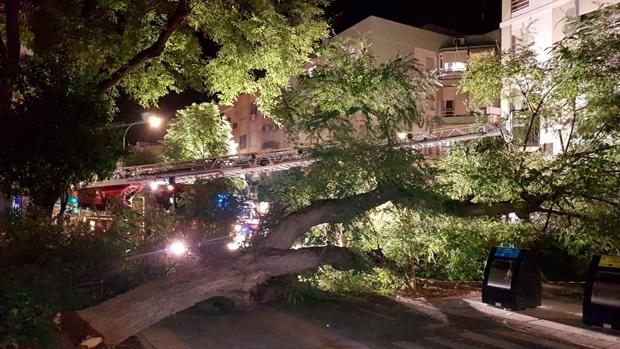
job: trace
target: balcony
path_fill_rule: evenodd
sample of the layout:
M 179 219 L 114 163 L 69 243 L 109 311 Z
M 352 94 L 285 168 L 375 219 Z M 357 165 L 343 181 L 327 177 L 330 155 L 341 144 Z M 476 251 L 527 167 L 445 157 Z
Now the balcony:
M 466 69 L 466 62 L 445 62 L 443 66 L 439 71 L 440 78 L 445 79 L 460 79 L 463 73 Z

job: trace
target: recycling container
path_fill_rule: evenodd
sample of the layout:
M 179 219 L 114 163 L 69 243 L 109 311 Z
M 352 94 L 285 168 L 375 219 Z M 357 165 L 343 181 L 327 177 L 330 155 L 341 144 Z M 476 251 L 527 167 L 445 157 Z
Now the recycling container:
M 618 330 L 620 330 L 620 256 L 600 255 L 595 255 L 592 259 L 584 290 L 583 309 L 583 321 L 585 324 Z
M 485 268 L 484 277 L 482 288 L 482 300 L 484 303 L 507 309 L 515 310 L 538 307 L 541 303 L 541 280 L 540 275 L 539 262 L 535 254 L 527 249 L 500 247 L 493 247 L 490 252 Z

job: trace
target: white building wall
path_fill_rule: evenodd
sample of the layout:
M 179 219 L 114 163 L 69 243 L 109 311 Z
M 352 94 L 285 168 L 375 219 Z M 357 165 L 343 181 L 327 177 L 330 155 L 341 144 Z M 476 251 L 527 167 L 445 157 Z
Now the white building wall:
M 580 16 L 596 10 L 602 5 L 620 3 L 620 0 L 529 0 L 529 5 L 513 13 L 511 11 L 511 0 L 502 0 L 502 21 L 500 25 L 502 41 L 502 50 L 512 49 L 516 39 L 532 44 L 539 60 L 543 61 L 549 58 L 549 51 L 554 43 L 562 39 L 565 35 L 567 19 L 576 16 Z M 553 144 L 553 154 L 559 153 L 562 148 L 558 131 L 563 132 L 563 136 L 567 136 L 568 131 L 560 125 L 550 125 L 543 120 L 541 124 L 539 144 Z M 502 115 L 509 115 L 511 109 L 507 100 L 501 100 Z

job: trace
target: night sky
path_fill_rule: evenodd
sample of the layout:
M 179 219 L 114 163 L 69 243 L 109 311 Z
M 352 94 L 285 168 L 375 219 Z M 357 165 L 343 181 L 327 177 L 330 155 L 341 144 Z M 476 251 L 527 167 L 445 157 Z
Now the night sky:
M 373 15 L 409 25 L 421 27 L 430 23 L 468 34 L 476 34 L 485 33 L 498 28 L 501 18 L 501 0 L 365 0 L 334 0 L 330 7 L 326 11 L 334 29 L 337 33 L 349 27 L 371 15 Z
M 489 32 L 499 27 L 501 16 L 501 0 L 382 0 L 333 0 L 325 12 L 336 34 L 371 15 L 373 15 L 402 23 L 419 27 L 429 24 L 433 24 L 466 34 L 477 34 Z M 173 116 L 175 111 L 194 102 L 200 102 L 209 100 L 208 96 L 187 92 L 181 95 L 173 94 L 161 100 L 159 104 L 159 112 L 168 119 Z M 162 138 L 165 130 L 152 130 L 147 127 L 133 127 L 129 133 L 128 140 L 132 143 L 141 140 L 154 142 Z M 140 120 L 142 109 L 137 104 L 125 101 L 120 103 L 120 116 L 121 122 L 131 122 Z

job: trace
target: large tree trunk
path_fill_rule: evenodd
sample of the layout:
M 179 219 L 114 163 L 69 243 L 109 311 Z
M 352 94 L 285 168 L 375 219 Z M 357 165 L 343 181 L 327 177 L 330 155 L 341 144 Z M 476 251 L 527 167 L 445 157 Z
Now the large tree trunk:
M 323 264 L 330 264 L 340 269 L 351 267 L 353 260 L 346 249 L 335 247 L 315 247 L 295 250 L 264 250 L 248 251 L 231 260 L 224 260 L 217 264 L 199 265 L 183 270 L 177 271 L 164 279 L 147 283 L 98 305 L 79 311 L 78 315 L 90 325 L 96 333 L 82 333 L 77 336 L 83 339 L 89 336 L 102 336 L 105 344 L 113 346 L 119 344 L 129 337 L 171 315 L 188 308 L 201 301 L 218 296 L 226 297 L 235 301 L 243 301 L 255 286 L 274 276 L 294 274 L 314 269 Z

